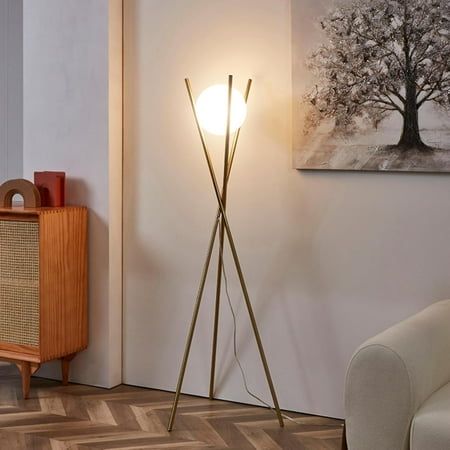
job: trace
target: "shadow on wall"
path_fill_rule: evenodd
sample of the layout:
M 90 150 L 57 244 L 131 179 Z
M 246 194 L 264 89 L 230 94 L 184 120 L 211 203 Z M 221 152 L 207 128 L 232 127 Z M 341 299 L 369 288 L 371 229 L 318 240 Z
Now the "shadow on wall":
M 90 205 L 90 194 L 88 186 L 84 179 L 77 178 L 73 178 L 69 175 L 66 179 L 66 200 L 67 204 L 71 204 Z

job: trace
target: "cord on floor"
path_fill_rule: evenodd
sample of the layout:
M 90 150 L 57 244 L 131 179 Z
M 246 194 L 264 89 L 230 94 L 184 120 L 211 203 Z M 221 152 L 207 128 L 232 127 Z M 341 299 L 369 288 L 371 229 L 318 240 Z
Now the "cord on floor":
M 226 294 L 227 301 L 232 315 L 233 321 L 233 351 L 235 360 L 239 368 L 243 382 L 244 387 L 247 393 L 253 398 L 269 409 L 276 414 L 275 408 L 255 394 L 249 389 L 247 380 L 244 369 L 238 356 L 237 341 L 237 323 L 236 314 L 234 310 L 229 292 L 228 285 L 228 278 L 226 273 L 224 260 L 223 255 L 223 248 L 221 245 L 220 251 L 225 290 Z M 282 414 L 282 417 L 292 422 L 297 423 L 294 419 L 285 414 Z

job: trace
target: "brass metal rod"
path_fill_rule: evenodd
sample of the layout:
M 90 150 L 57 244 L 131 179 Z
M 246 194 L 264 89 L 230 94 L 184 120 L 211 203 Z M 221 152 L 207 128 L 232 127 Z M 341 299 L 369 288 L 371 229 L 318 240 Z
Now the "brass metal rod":
M 219 233 L 218 267 L 216 277 L 216 294 L 213 333 L 213 337 L 211 363 L 209 394 L 209 398 L 213 400 L 214 394 L 215 375 L 216 363 L 217 343 L 219 322 L 220 300 L 222 279 L 224 235 L 225 232 L 222 218 L 220 218 Z M 223 206 L 226 211 L 228 176 L 228 168 L 230 153 L 230 127 L 231 111 L 232 91 L 233 79 L 232 75 L 228 75 L 228 82 L 227 115 L 223 171 L 223 182 L 221 196 Z
M 238 142 L 240 135 L 241 128 L 238 128 L 235 134 L 233 143 L 230 154 L 230 160 L 228 166 L 227 181 L 228 181 L 231 171 L 232 166 L 234 161 L 235 154 Z M 244 95 L 244 97 L 245 103 L 248 103 L 249 94 L 251 89 L 252 81 L 250 78 L 247 83 L 246 89 Z M 220 212 L 220 208 L 218 208 L 217 214 L 221 213 Z
M 182 386 L 193 337 L 197 320 L 205 284 L 215 240 L 218 224 L 218 219 L 216 219 L 211 236 L 208 249 L 207 255 L 203 269 L 200 283 L 196 299 L 194 310 L 188 335 L 183 358 L 178 379 L 175 396 L 168 425 L 168 431 L 172 430 Z
M 203 132 L 200 125 L 196 111 L 189 79 L 185 79 L 186 86 L 193 111 L 197 127 L 210 174 L 212 180 L 215 193 L 219 206 L 223 222 L 229 243 L 241 286 L 248 311 L 261 359 L 274 404 L 280 426 L 284 426 L 283 418 L 281 412 L 270 372 L 257 325 L 241 266 L 236 249 L 224 206 L 222 202 L 221 195 L 214 169 L 212 162 L 206 143 Z

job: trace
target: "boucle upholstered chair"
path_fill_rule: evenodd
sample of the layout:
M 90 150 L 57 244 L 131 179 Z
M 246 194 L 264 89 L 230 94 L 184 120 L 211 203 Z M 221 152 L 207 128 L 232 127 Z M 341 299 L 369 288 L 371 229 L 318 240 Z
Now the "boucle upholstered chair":
M 347 374 L 345 396 L 347 445 L 350 450 L 450 450 L 450 299 L 436 303 L 415 315 L 399 323 L 364 343 L 356 352 L 351 360 Z

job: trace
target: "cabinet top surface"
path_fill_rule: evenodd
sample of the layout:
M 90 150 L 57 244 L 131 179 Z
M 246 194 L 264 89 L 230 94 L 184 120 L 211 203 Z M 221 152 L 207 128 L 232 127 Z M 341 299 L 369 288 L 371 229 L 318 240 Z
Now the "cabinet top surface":
M 63 212 L 68 210 L 81 209 L 86 210 L 87 208 L 83 206 L 75 206 L 53 207 L 26 208 L 22 206 L 15 206 L 11 207 L 0 207 L 0 214 L 17 215 L 35 215 L 39 216 L 40 215 L 58 212 Z

